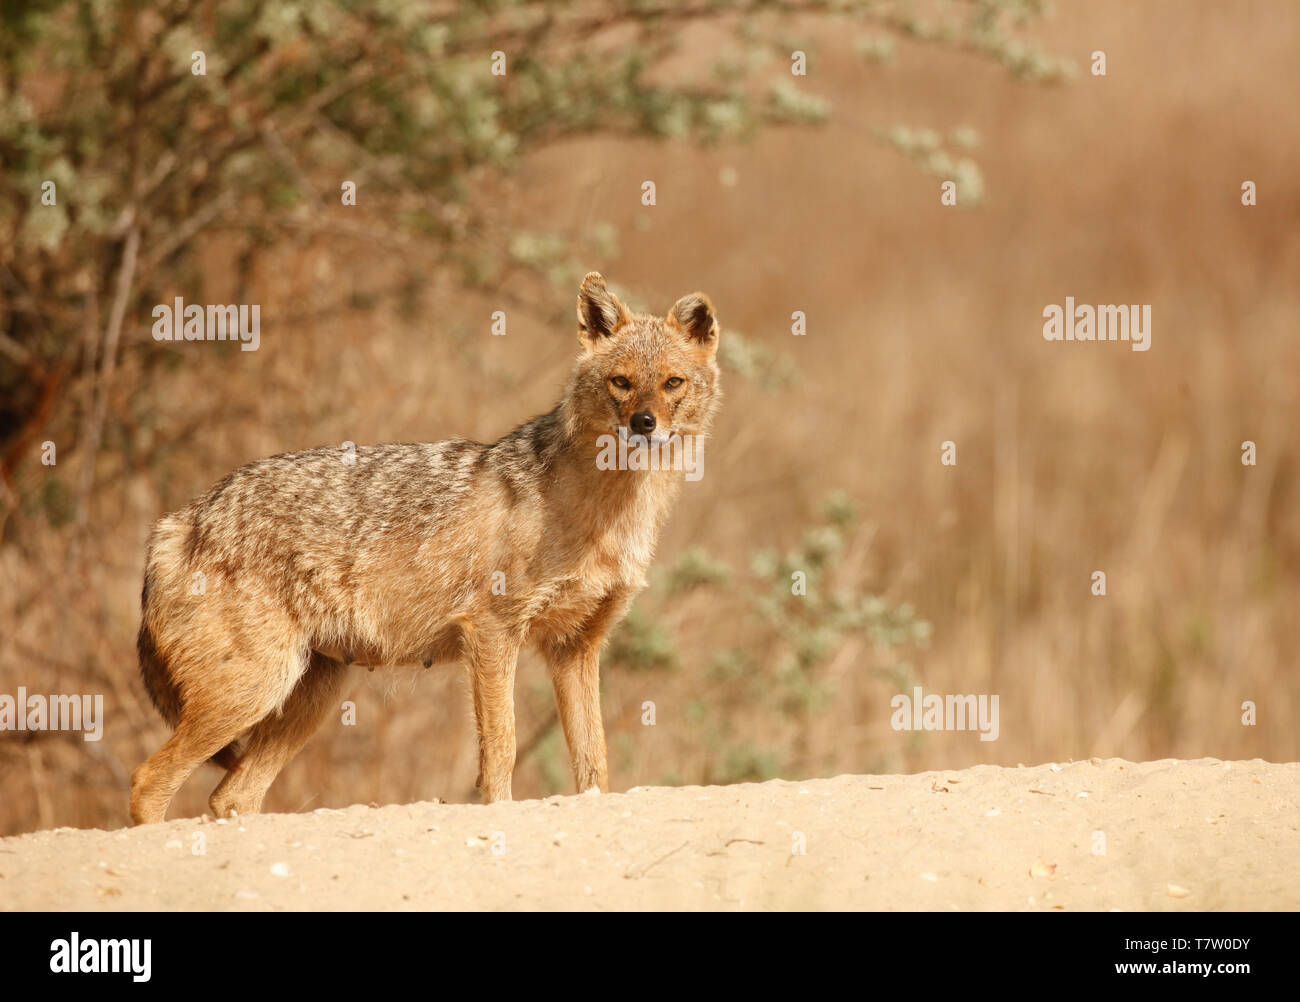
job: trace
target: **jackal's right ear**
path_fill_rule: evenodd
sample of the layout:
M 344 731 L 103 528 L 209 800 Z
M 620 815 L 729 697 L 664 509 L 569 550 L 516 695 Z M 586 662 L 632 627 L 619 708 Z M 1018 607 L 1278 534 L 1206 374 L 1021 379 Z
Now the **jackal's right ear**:
M 585 276 L 579 291 L 577 309 L 580 342 L 589 348 L 593 348 L 605 339 L 613 336 L 616 331 L 631 319 L 631 314 L 613 293 L 609 291 L 602 276 L 596 272 L 590 272 Z
M 674 304 L 667 317 L 667 325 L 685 335 L 690 343 L 712 354 L 716 352 L 719 338 L 719 326 L 713 306 L 708 296 L 701 292 L 696 292 L 683 297 Z

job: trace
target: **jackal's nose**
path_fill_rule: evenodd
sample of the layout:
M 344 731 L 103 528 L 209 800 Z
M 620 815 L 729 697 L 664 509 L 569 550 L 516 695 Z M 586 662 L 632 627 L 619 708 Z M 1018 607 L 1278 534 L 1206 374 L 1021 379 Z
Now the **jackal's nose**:
M 655 429 L 656 425 L 656 419 L 652 412 L 648 411 L 635 412 L 630 419 L 630 426 L 633 433 L 641 435 L 647 435 Z

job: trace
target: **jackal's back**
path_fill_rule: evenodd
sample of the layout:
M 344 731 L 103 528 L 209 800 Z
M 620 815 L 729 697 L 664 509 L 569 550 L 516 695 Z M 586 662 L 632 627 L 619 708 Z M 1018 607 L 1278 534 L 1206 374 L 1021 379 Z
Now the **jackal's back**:
M 535 418 L 492 446 L 458 438 L 436 443 L 388 444 L 347 450 L 317 449 L 274 456 L 239 468 L 178 512 L 159 521 L 151 546 L 145 593 L 145 618 L 175 619 L 175 604 L 191 603 L 197 580 L 205 598 L 221 595 L 239 600 L 242 618 L 260 606 L 286 611 L 313 647 L 371 653 L 378 660 L 424 657 L 419 645 L 430 642 L 442 621 L 474 605 L 491 581 L 492 570 L 507 568 L 535 509 L 556 439 L 555 414 Z

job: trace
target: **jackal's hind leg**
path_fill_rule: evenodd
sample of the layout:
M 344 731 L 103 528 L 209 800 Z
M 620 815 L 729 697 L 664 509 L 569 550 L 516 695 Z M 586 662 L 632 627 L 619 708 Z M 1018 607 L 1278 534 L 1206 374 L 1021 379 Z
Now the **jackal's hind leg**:
M 178 789 L 197 767 L 236 738 L 248 723 L 235 720 L 223 721 L 183 712 L 174 732 L 158 751 L 134 771 L 131 780 L 130 813 L 134 825 L 163 822 L 168 805 Z
M 245 748 L 237 765 L 228 772 L 211 795 L 209 805 L 214 817 L 259 813 L 266 792 L 286 763 L 297 754 L 331 711 L 338 708 L 338 698 L 349 672 L 347 666 L 314 653 L 306 670 L 278 713 L 272 713 L 254 726 L 244 742 Z

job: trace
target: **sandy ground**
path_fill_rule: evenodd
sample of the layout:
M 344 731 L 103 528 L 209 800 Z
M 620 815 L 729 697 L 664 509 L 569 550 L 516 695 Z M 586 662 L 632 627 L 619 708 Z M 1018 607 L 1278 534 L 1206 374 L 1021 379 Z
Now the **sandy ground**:
M 643 788 L 620 794 L 568 797 L 486 806 L 427 803 L 248 817 L 219 823 L 190 819 L 119 831 L 55 829 L 0 840 L 0 907 L 6 910 L 679 909 L 1195 910 L 1300 908 L 1300 763 L 1096 760 L 1025 768 L 984 767 L 906 776 L 857 776 L 719 787 Z

